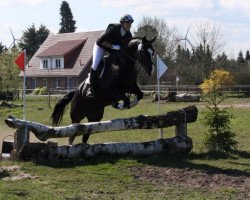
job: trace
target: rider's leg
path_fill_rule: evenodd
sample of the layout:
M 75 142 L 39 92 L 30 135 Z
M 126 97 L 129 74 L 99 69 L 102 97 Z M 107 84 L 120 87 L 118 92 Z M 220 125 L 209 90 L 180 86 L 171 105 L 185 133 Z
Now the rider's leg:
M 90 73 L 90 86 L 88 91 L 87 92 L 87 96 L 90 97 L 94 97 L 94 93 L 96 89 L 97 81 L 98 77 L 97 76 L 97 69 L 99 64 L 101 60 L 105 54 L 105 50 L 99 46 L 95 43 L 94 45 L 93 52 L 93 56 L 92 65 Z

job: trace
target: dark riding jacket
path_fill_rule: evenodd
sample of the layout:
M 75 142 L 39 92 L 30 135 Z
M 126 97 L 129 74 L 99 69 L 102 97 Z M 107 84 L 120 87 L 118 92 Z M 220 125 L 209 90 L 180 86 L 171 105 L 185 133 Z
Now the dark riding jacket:
M 132 38 L 132 35 L 130 31 L 126 31 L 125 35 L 123 37 L 121 34 L 121 30 L 122 24 L 109 24 L 106 30 L 102 35 L 97 41 L 97 45 L 105 49 L 106 51 L 111 52 L 112 50 L 103 46 L 102 45 L 103 42 L 106 41 L 112 44 L 113 45 L 120 45 L 122 47 L 125 42 L 130 38 Z

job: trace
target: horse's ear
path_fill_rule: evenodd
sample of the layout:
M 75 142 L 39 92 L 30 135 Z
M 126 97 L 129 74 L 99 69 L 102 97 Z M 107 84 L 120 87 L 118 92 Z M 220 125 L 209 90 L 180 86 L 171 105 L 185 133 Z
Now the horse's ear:
M 149 41 L 149 43 L 153 43 L 156 39 L 158 37 L 155 37 Z

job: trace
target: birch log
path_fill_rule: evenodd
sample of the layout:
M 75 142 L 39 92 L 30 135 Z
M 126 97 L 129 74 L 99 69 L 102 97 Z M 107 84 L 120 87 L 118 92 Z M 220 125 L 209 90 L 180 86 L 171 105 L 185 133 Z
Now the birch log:
M 92 157 L 99 155 L 113 155 L 126 156 L 148 156 L 166 154 L 186 154 L 191 151 L 192 147 L 192 139 L 187 136 L 179 136 L 171 138 L 165 139 L 160 139 L 155 141 L 136 143 L 117 143 L 95 144 L 92 145 L 88 144 L 78 144 L 70 146 L 59 146 L 55 143 L 47 142 L 49 143 L 29 143 L 25 144 L 19 154 L 19 157 L 23 160 L 29 160 L 33 159 L 35 160 L 39 159 L 52 160 L 75 159 L 82 159 Z
M 188 107 L 181 109 L 177 111 L 173 111 L 163 114 L 164 115 L 148 116 L 140 115 L 136 117 L 116 119 L 107 121 L 95 122 L 80 124 L 73 124 L 68 126 L 58 127 L 54 127 L 46 126 L 42 124 L 30 121 L 21 120 L 10 116 L 5 121 L 8 126 L 17 129 L 23 128 L 27 125 L 27 130 L 33 132 L 38 139 L 42 141 L 45 141 L 50 138 L 55 138 L 68 137 L 73 135 L 78 136 L 86 134 L 92 134 L 102 132 L 115 131 L 135 129 L 143 129 L 164 128 L 177 125 L 181 123 L 186 123 L 195 122 L 197 118 L 198 112 L 197 108 L 194 106 L 188 106 Z

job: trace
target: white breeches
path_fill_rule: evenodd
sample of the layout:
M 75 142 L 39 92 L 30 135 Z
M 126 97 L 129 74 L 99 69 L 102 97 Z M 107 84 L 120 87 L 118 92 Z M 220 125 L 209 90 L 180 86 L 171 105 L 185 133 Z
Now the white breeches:
M 92 69 L 96 71 L 101 60 L 105 54 L 106 53 L 105 49 L 102 48 L 95 43 L 94 45 L 93 52 L 93 58 L 92 65 Z

